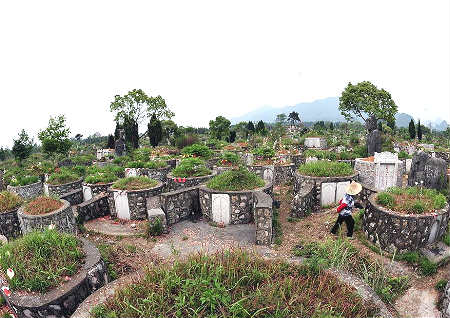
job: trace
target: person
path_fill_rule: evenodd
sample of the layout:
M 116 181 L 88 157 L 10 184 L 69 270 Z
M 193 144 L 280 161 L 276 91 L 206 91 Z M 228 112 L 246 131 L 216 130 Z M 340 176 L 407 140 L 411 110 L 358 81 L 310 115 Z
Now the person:
M 353 208 L 364 208 L 359 202 L 355 202 L 354 196 L 360 193 L 362 189 L 362 184 L 355 182 L 351 182 L 347 188 L 346 193 L 343 198 L 339 201 L 339 205 L 337 211 L 339 214 L 335 224 L 331 230 L 331 233 L 336 235 L 338 230 L 343 222 L 345 222 L 347 227 L 347 236 L 350 240 L 353 238 L 354 220 L 352 216 L 352 212 Z

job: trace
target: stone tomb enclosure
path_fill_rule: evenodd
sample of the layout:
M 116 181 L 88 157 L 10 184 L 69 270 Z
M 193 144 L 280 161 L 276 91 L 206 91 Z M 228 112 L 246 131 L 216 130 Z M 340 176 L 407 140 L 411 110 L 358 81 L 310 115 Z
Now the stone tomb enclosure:
M 326 149 L 327 147 L 327 142 L 325 138 L 321 137 L 306 137 L 304 143 L 304 144 L 307 148 Z
M 80 189 L 82 189 L 82 178 L 81 178 L 77 180 L 76 181 L 58 185 L 47 184 L 46 182 L 45 187 L 47 190 L 49 195 L 54 195 L 60 197 L 65 194 L 72 191 Z
M 41 182 L 38 182 L 23 186 L 14 186 L 8 185 L 7 188 L 8 191 L 16 194 L 25 199 L 30 199 L 43 195 L 44 191 L 43 190 L 43 183 Z

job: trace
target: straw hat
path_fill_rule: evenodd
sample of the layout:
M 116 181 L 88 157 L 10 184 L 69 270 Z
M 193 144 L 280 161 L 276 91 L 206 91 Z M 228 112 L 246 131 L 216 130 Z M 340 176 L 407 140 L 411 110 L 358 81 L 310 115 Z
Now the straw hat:
M 362 185 L 359 183 L 355 182 L 351 182 L 349 186 L 347 187 L 346 192 L 347 194 L 352 195 L 356 195 L 361 192 L 362 188 Z

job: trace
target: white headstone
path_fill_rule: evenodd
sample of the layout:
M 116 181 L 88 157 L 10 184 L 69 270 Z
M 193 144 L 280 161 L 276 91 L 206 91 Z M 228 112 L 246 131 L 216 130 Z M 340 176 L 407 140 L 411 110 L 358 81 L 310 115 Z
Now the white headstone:
M 336 183 L 332 182 L 334 183 L 322 183 L 321 186 L 321 206 L 327 206 L 335 203 L 336 193 Z
M 433 224 L 431 230 L 430 229 L 430 234 L 428 240 L 428 244 L 430 244 L 434 242 L 436 238 L 436 235 L 438 235 L 439 228 L 440 222 L 440 220 L 436 220 Z
M 83 197 L 84 201 L 88 201 L 88 200 L 92 199 L 93 195 L 92 196 L 92 191 L 91 187 L 83 185 L 82 187 L 83 189 Z
M 347 181 L 343 182 L 338 182 L 336 188 L 336 194 L 335 203 L 337 203 L 343 198 L 346 193 L 346 191 L 349 185 L 350 185 L 350 181 Z
M 398 163 L 398 153 L 384 152 L 379 153 L 375 152 L 374 157 L 374 162 L 377 163 Z
M 231 211 L 230 206 L 230 198 L 228 194 L 212 194 L 212 215 L 213 221 L 217 223 L 221 223 L 226 225 L 230 223 L 230 215 Z
M 273 170 L 269 168 L 268 168 L 266 169 L 265 169 L 263 174 L 263 178 L 265 181 L 272 182 L 273 178 Z
M 397 174 L 396 164 L 390 163 L 381 163 L 376 166 L 375 177 L 375 188 L 378 190 L 384 190 L 390 187 L 396 186 L 397 182 L 397 177 L 396 172 Z
M 115 206 L 117 214 L 117 217 L 121 219 L 125 219 L 129 220 L 130 219 L 130 215 L 128 199 L 126 191 L 114 191 L 114 198 Z

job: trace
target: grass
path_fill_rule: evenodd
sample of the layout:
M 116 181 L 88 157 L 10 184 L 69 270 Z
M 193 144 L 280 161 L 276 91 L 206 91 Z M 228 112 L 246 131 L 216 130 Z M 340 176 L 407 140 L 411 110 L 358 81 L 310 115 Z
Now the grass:
M 166 162 L 161 160 L 155 160 L 151 161 L 146 161 L 148 162 L 140 161 L 132 161 L 127 164 L 127 167 L 130 168 L 140 168 L 155 169 L 164 168 L 168 166 Z
M 329 160 L 333 161 L 340 160 L 351 160 L 357 158 L 358 156 L 356 153 L 344 151 L 339 153 L 334 151 L 320 150 L 315 150 L 309 149 L 304 152 L 304 156 L 307 157 L 315 157 L 319 159 L 320 160 Z
M 39 215 L 49 213 L 54 211 L 62 207 L 64 203 L 57 199 L 47 196 L 40 196 L 27 203 L 24 209 L 24 212 L 31 215 Z
M 212 157 L 213 152 L 212 151 L 208 146 L 199 144 L 192 144 L 192 145 L 184 147 L 181 151 L 182 154 L 189 156 L 196 157 L 200 157 L 204 159 L 208 159 Z
M 222 166 L 236 166 L 240 161 L 240 159 L 238 155 L 232 152 L 223 152 L 220 157 L 217 163 L 217 165 Z
M 17 208 L 24 202 L 22 198 L 16 194 L 7 191 L 3 191 L 1 192 L 0 193 L 0 213 L 1 213 L 13 210 L 13 209 Z
M 417 266 L 420 270 L 420 273 L 424 276 L 430 276 L 436 273 L 439 265 L 431 261 L 423 255 L 420 253 L 416 251 L 413 252 L 409 252 L 395 255 L 395 259 L 399 261 L 404 261 L 411 265 Z
M 82 250 L 82 244 L 77 238 L 72 235 L 59 232 L 55 230 L 46 230 L 42 232 L 38 231 L 29 233 L 20 238 L 0 247 L 0 263 L 1 267 L 4 272 L 9 268 L 13 270 L 15 274 L 12 279 L 8 279 L 9 285 L 12 290 L 22 290 L 33 291 L 42 293 L 59 286 L 64 282 L 64 277 L 76 274 L 83 262 L 85 256 Z
M 342 162 L 322 161 L 318 161 L 310 162 L 299 166 L 298 170 L 301 174 L 310 176 L 321 177 L 328 177 L 347 176 L 351 175 L 355 172 L 350 165 L 346 163 Z
M 183 261 L 175 262 L 172 267 L 150 266 L 138 282 L 122 287 L 104 304 L 94 307 L 91 313 L 94 317 L 247 317 L 372 317 L 376 312 L 372 304 L 366 303 L 356 294 L 354 289 L 340 282 L 329 273 L 314 273 L 304 266 L 292 265 L 279 261 L 266 261 L 255 255 L 239 251 L 217 253 L 213 256 L 195 255 Z
M 393 277 L 389 276 L 385 270 L 384 264 L 378 261 L 374 261 L 362 255 L 354 246 L 345 239 L 340 238 L 336 240 L 328 240 L 324 242 L 315 242 L 306 244 L 300 248 L 298 246 L 294 251 L 294 255 L 306 257 L 306 263 L 312 268 L 317 271 L 332 267 L 347 271 L 357 276 L 368 284 L 385 301 L 391 303 L 407 289 L 408 285 L 408 276 Z
M 253 154 L 257 156 L 265 159 L 269 159 L 275 156 L 275 151 L 273 148 L 266 146 L 262 146 L 264 147 L 261 147 L 254 149 Z
M 222 191 L 235 191 L 250 190 L 258 188 L 263 187 L 265 184 L 264 180 L 255 174 L 242 167 L 237 170 L 230 170 L 223 173 L 214 177 L 207 183 L 207 187 L 211 189 Z
M 97 172 L 97 173 L 86 176 L 85 180 L 84 181 L 88 184 L 101 184 L 110 183 L 114 182 L 118 180 L 118 177 L 115 175 L 111 173 L 109 173 Z
M 441 209 L 445 207 L 447 203 L 445 196 L 434 189 L 430 189 L 418 187 L 411 187 L 405 188 L 393 187 L 382 192 L 378 193 L 376 200 L 377 203 L 393 211 L 401 213 L 418 214 L 433 212 Z
M 60 171 L 53 174 L 48 178 L 47 183 L 53 185 L 58 185 L 72 182 L 76 181 L 80 178 L 79 175 L 67 169 L 61 169 Z
M 140 176 L 136 177 L 129 177 L 120 179 L 115 182 L 112 186 L 113 189 L 126 190 L 136 190 L 147 189 L 155 187 L 158 183 L 157 181 L 147 177 L 143 176 Z
M 146 230 L 146 237 L 148 238 L 162 235 L 163 233 L 163 225 L 161 219 L 158 217 L 152 221 L 148 221 L 147 227 Z
M 272 225 L 273 233 L 273 240 L 276 245 L 281 245 L 282 243 L 283 237 L 283 233 L 280 217 L 279 209 L 273 209 Z
M 104 262 L 106 266 L 108 275 L 111 280 L 114 280 L 118 278 L 118 274 L 115 265 L 114 261 L 116 258 L 115 250 L 113 246 L 109 244 L 101 243 L 97 245 L 97 246 Z
M 15 178 L 11 179 L 9 185 L 14 186 L 23 186 L 39 182 L 40 180 L 38 176 L 22 176 L 20 175 Z
M 203 160 L 199 158 L 186 158 L 181 161 L 179 165 L 171 171 L 171 175 L 175 177 L 196 177 L 209 175 L 212 173 L 211 170 L 207 169 Z

